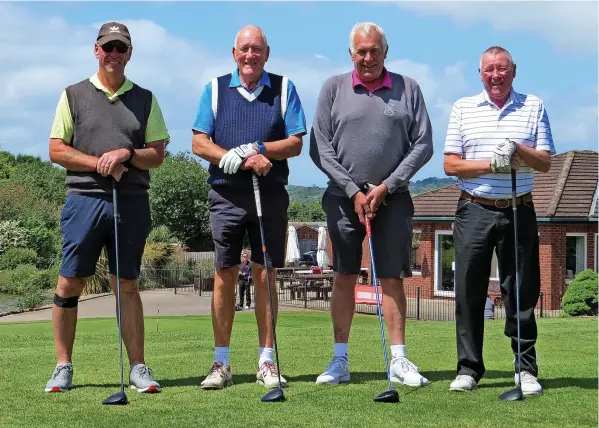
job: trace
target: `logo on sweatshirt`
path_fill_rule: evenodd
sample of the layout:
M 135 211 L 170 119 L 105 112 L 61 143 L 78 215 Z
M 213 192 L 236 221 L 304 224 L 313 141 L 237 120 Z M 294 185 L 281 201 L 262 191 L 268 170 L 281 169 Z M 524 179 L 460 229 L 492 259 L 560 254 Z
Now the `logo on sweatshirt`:
M 396 111 L 392 108 L 395 106 L 395 102 L 394 100 L 390 100 L 385 106 L 383 113 L 384 114 L 391 116 L 393 116 L 395 112 Z

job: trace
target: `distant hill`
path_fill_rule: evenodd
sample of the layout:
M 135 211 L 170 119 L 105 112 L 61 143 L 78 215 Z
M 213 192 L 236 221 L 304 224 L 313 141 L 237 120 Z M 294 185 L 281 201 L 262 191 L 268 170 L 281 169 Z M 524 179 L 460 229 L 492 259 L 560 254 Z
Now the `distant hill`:
M 320 201 L 320 200 L 326 188 L 315 186 L 303 186 L 289 185 L 287 188 L 291 202 L 307 202 Z M 456 183 L 456 179 L 450 177 L 444 178 L 431 177 L 416 181 L 410 183 L 410 190 L 413 196 L 415 195 Z

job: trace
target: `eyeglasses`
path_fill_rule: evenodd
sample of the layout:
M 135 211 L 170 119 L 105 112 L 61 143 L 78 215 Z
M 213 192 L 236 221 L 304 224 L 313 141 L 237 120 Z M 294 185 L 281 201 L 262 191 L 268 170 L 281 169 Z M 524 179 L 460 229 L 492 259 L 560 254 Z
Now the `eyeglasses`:
M 106 53 L 112 53 L 115 48 L 116 48 L 119 54 L 123 54 L 127 52 L 129 48 L 129 46 L 124 43 L 120 42 L 118 42 L 112 41 L 114 42 L 109 42 L 102 45 L 101 46 L 102 50 Z

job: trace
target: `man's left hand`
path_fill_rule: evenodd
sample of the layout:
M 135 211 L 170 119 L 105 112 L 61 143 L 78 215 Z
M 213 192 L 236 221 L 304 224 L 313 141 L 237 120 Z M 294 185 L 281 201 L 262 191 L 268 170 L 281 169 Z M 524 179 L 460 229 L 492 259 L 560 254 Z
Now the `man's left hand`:
M 123 163 L 129 159 L 130 153 L 128 149 L 122 148 L 105 153 L 98 159 L 96 167 L 98 173 L 105 177 L 109 176 L 115 171 L 115 167 L 119 164 Z
M 246 159 L 242 164 L 240 169 L 246 170 L 251 169 L 259 176 L 266 176 L 272 167 L 272 163 L 264 155 L 258 154 Z
M 511 163 L 513 154 L 516 152 L 516 143 L 508 139 L 504 140 L 506 141 L 500 143 L 495 147 L 494 152 L 492 156 L 491 163 L 491 168 L 493 173 L 509 173 L 511 169 Z
M 371 188 L 367 194 L 366 198 L 370 206 L 372 213 L 376 213 L 377 210 L 381 203 L 383 203 L 385 198 L 389 192 L 387 186 L 383 183 L 379 185 Z

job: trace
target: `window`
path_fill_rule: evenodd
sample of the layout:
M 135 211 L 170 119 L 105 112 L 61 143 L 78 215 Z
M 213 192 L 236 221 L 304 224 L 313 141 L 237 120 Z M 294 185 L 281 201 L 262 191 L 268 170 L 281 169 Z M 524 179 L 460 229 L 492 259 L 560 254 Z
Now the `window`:
M 586 269 L 587 259 L 587 249 L 586 234 L 582 233 L 566 233 L 566 280 L 572 280 L 577 274 Z
M 595 272 L 597 272 L 599 268 L 599 254 L 597 246 L 599 242 L 599 234 L 595 234 L 595 238 L 594 253 L 594 268 Z
M 411 268 L 413 275 L 421 275 L 422 263 L 421 235 L 421 230 L 414 230 L 412 240 L 412 247 L 410 261 Z
M 455 288 L 455 248 L 452 231 L 448 230 L 444 231 L 435 231 L 435 260 L 434 295 L 443 296 L 453 297 Z

